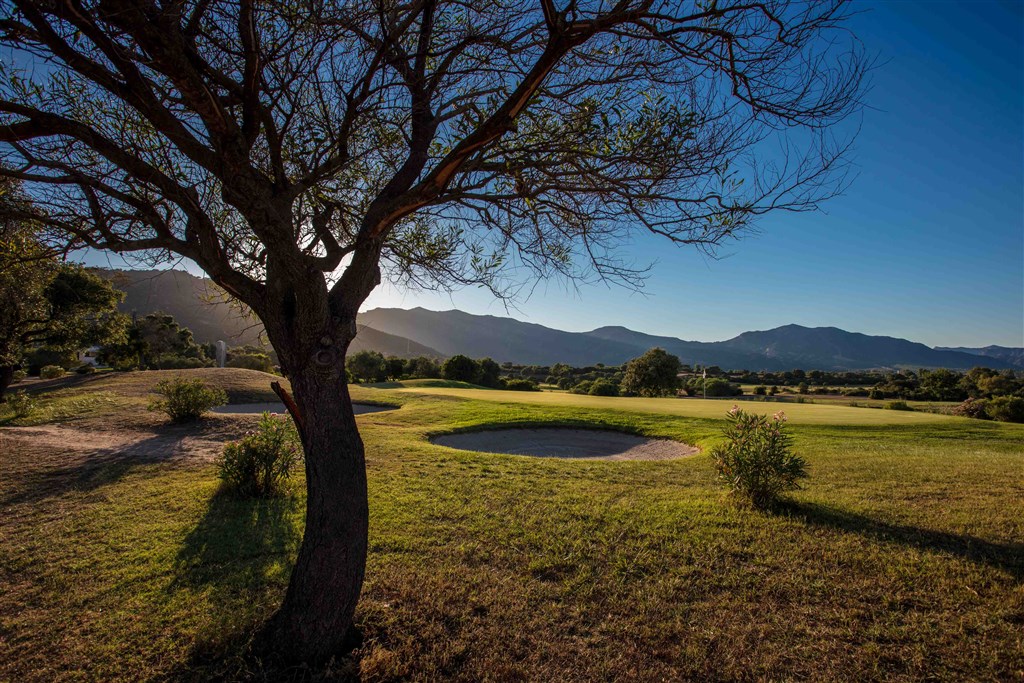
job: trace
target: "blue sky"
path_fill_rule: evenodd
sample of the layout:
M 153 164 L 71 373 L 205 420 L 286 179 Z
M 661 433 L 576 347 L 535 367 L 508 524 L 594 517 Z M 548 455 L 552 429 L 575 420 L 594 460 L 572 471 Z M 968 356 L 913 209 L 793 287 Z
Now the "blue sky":
M 826 204 L 825 213 L 770 215 L 759 222 L 759 234 L 728 246 L 716 261 L 651 237 L 638 237 L 628 251 L 638 262 L 656 262 L 643 294 L 599 285 L 573 290 L 558 282 L 541 283 L 532 295 L 508 311 L 483 290 L 468 289 L 449 294 L 398 291 L 384 284 L 363 307 L 391 306 L 448 309 L 513 317 L 566 330 L 586 330 L 605 325 L 622 325 L 645 332 L 709 341 L 729 338 L 743 331 L 794 323 L 901 337 L 937 346 L 1024 345 L 1024 2 L 972 1 L 964 2 L 862 2 L 851 27 L 869 52 L 879 56 L 855 154 L 858 176 L 845 195 Z

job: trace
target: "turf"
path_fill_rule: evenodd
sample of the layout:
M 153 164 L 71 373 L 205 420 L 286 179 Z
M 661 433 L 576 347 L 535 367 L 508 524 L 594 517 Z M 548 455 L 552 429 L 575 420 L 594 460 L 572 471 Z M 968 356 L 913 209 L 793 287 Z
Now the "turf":
M 280 601 L 302 529 L 302 477 L 289 498 L 251 502 L 219 497 L 214 464 L 182 457 L 141 461 L 37 449 L 25 440 L 15 451 L 0 440 L 0 681 L 316 679 L 357 675 L 363 680 L 568 681 L 619 680 L 1021 680 L 1024 666 L 1024 427 L 948 417 L 823 405 L 785 405 L 798 451 L 809 460 L 811 478 L 786 507 L 770 515 L 735 505 L 717 485 L 707 454 L 673 462 L 585 462 L 478 454 L 430 445 L 430 434 L 498 425 L 589 424 L 710 446 L 717 440 L 727 401 L 621 399 L 421 387 L 414 390 L 353 387 L 355 398 L 401 403 L 402 410 L 360 416 L 370 473 L 371 547 L 356 650 L 324 670 L 283 670 L 245 655 L 247 639 Z M 141 409 L 158 372 L 110 377 L 43 395 L 41 415 L 59 414 L 59 429 L 95 430 L 104 426 L 164 433 L 158 417 Z M 203 371 L 245 397 L 263 392 L 269 377 L 245 371 Z M 245 428 L 245 419 L 218 416 L 202 429 L 212 434 Z
M 728 399 L 607 397 L 551 392 L 530 392 L 470 389 L 457 387 L 424 387 L 408 383 L 394 390 L 403 394 L 412 393 L 449 396 L 488 401 L 558 407 L 568 406 L 584 409 L 608 409 L 627 412 L 650 413 L 717 420 L 735 402 L 747 411 L 769 414 L 782 410 L 792 422 L 807 424 L 838 425 L 917 425 L 927 423 L 944 423 L 951 417 L 927 412 L 882 410 L 823 403 L 785 403 L 746 401 L 739 402 Z

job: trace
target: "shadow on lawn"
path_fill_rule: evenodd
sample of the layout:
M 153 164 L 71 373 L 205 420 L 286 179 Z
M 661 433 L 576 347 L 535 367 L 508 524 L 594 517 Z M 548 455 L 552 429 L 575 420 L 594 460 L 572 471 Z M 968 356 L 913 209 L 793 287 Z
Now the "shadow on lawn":
M 856 533 L 884 542 L 893 543 L 921 550 L 938 551 L 954 555 L 975 563 L 984 564 L 1009 573 L 1017 580 L 1024 579 L 1024 543 L 997 544 L 974 536 L 931 530 L 907 525 L 892 524 L 855 513 L 812 503 L 787 502 L 778 507 L 778 512 L 789 516 L 798 517 L 810 524 Z
M 183 541 L 175 562 L 175 577 L 167 588 L 169 592 L 184 590 L 205 594 L 211 613 L 224 616 L 222 623 L 211 624 L 193 643 L 186 662 L 167 676 L 174 681 L 227 680 L 306 681 L 358 681 L 358 665 L 350 656 L 342 655 L 324 670 L 281 663 L 272 651 L 262 651 L 259 641 L 263 622 L 282 599 L 301 538 L 302 500 L 294 495 L 279 498 L 249 499 L 218 493 L 213 496 L 203 517 Z
M 177 577 L 173 585 L 193 587 L 207 585 L 236 595 L 240 591 L 265 588 L 269 580 L 287 581 L 292 556 L 297 550 L 301 537 L 297 524 L 302 503 L 294 496 L 260 499 L 241 498 L 219 493 L 212 497 L 204 516 L 184 540 L 176 561 Z M 267 576 L 276 573 L 281 576 Z
M 171 456 L 166 455 L 169 445 L 174 446 L 175 442 L 165 434 L 155 434 L 140 441 L 114 447 L 99 448 L 81 453 L 68 449 L 50 450 L 26 461 L 19 474 L 18 487 L 0 498 L 0 506 L 10 506 L 28 503 L 32 504 L 73 492 L 87 493 L 120 480 L 136 468 L 166 459 Z

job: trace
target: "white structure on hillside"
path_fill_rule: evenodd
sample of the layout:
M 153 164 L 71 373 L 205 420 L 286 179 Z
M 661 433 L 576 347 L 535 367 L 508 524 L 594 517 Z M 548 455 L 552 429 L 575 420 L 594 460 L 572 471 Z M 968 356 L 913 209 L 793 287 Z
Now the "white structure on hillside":
M 227 344 L 222 340 L 218 340 L 216 343 L 216 356 L 217 366 L 221 368 L 225 367 L 227 351 Z

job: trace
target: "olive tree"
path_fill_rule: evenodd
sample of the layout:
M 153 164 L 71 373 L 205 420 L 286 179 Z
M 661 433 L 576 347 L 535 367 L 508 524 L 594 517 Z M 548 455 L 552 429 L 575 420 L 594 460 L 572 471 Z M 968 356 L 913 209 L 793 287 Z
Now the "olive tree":
M 867 62 L 844 28 L 845 1 L 647 0 L 411 0 L 407 2 L 315 0 L 2 0 L 0 43 L 13 58 L 0 73 L 0 173 L 21 180 L 44 210 L 50 240 L 154 260 L 185 257 L 260 317 L 295 395 L 286 399 L 301 434 L 307 472 L 307 525 L 287 593 L 267 633 L 286 654 L 308 661 L 336 651 L 352 621 L 364 576 L 368 517 L 364 452 L 345 383 L 345 359 L 361 304 L 384 277 L 406 285 L 436 287 L 478 283 L 505 297 L 537 275 L 608 279 L 636 287 L 646 271 L 616 249 L 637 230 L 708 250 L 739 233 L 765 211 L 811 209 L 841 187 L 846 143 L 829 136 L 830 128 L 857 108 Z

